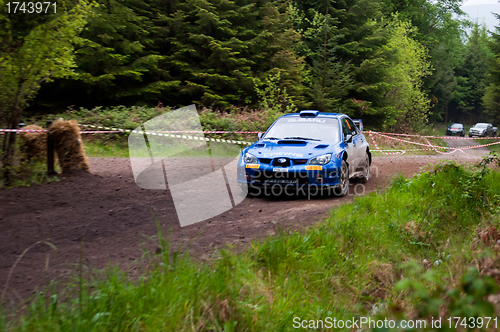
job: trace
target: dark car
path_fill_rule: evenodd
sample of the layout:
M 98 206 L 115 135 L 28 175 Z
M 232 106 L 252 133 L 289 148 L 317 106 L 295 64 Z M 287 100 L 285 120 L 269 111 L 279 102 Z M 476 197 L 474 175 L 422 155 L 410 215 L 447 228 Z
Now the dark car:
M 478 123 L 471 128 L 470 127 L 469 133 L 469 137 L 476 136 L 483 137 L 489 136 L 493 136 L 497 135 L 492 124 L 488 123 Z
M 465 135 L 464 128 L 463 124 L 459 123 L 454 123 L 449 126 L 448 127 L 446 131 L 446 135 L 452 135 L 450 136 L 456 135 L 463 136 Z

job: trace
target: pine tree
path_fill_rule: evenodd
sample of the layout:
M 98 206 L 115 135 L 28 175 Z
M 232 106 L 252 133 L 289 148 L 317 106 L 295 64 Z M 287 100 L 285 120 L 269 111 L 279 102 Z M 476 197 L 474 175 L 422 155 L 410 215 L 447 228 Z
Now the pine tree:
M 463 64 L 456 69 L 455 74 L 457 78 L 457 84 L 453 101 L 450 105 L 448 119 L 458 118 L 468 122 L 475 122 L 484 117 L 485 108 L 483 104 L 483 99 L 486 87 L 486 83 L 487 63 L 492 56 L 487 48 L 488 36 L 486 27 L 481 27 L 476 23 L 473 27 L 463 53 Z
M 484 102 L 490 116 L 496 123 L 500 122 L 500 26 L 497 26 L 494 33 L 491 34 L 491 40 L 488 45 L 490 50 L 493 55 L 488 63 L 488 86 L 484 98 Z M 500 15 L 496 14 L 496 18 L 500 20 Z

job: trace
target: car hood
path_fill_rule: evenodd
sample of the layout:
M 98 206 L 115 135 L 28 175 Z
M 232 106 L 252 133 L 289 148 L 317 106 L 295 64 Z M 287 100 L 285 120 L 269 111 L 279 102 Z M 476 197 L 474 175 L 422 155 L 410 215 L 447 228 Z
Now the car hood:
M 342 142 L 308 141 L 296 140 L 260 140 L 243 151 L 244 153 L 247 152 L 259 158 L 273 158 L 278 157 L 301 158 L 309 158 L 328 153 L 339 153 L 344 149 L 340 146 L 346 144 Z
M 482 130 L 480 131 L 485 130 L 488 128 L 480 127 L 472 127 L 469 129 L 474 130 Z

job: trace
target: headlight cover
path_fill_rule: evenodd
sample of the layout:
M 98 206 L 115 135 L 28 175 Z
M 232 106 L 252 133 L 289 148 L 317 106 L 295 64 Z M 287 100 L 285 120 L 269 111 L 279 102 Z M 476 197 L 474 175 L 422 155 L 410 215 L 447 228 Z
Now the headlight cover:
M 313 165 L 324 165 L 331 161 L 332 154 L 330 153 L 331 154 L 326 154 L 311 158 L 308 164 Z
M 244 162 L 248 164 L 249 163 L 258 163 L 258 161 L 256 157 L 248 153 L 245 153 L 244 156 Z

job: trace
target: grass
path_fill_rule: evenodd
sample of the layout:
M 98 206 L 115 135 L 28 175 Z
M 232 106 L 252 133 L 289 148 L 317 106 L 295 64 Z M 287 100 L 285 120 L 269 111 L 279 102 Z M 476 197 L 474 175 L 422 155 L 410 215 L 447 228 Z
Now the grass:
M 414 317 L 422 313 L 420 305 L 426 301 L 413 292 L 421 285 L 430 299 L 434 296 L 444 301 L 447 290 L 466 292 L 460 277 L 485 254 L 471 249 L 476 229 L 492 225 L 499 228 L 500 196 L 500 173 L 491 171 L 484 166 L 478 169 L 469 169 L 448 162 L 411 179 L 397 177 L 383 195 L 379 192 L 356 198 L 353 202 L 334 209 L 325 221 L 301 231 L 284 232 L 252 243 L 247 251 L 237 255 L 229 248 L 222 251 L 208 263 L 201 263 L 172 248 L 159 229 L 158 238 L 161 253 L 146 255 L 149 269 L 139 278 L 133 280 L 116 268 L 95 279 L 87 280 L 75 279 L 74 285 L 69 287 L 65 296 L 48 291 L 45 295 L 39 295 L 16 316 L 0 315 L 0 331 L 112 331 L 293 331 L 294 321 L 324 319 L 328 317 L 343 319 L 371 315 L 376 304 L 387 308 L 397 306 L 399 314 Z M 382 314 L 391 316 L 391 311 L 386 309 Z
M 209 142 L 205 146 L 201 141 L 193 140 L 183 140 L 181 145 L 179 140 L 159 139 L 153 139 L 150 136 L 149 141 L 153 154 L 157 156 L 170 157 L 207 157 L 210 150 L 211 156 L 225 158 L 238 156 L 243 146 L 229 143 Z M 88 157 L 114 157 L 119 158 L 130 157 L 130 153 L 128 139 L 128 135 L 124 135 L 120 137 L 90 137 L 83 140 L 85 151 Z M 145 145 L 134 144 L 133 152 L 133 157 L 142 157 L 149 158 L 149 152 Z M 142 142 L 142 137 L 137 138 Z
M 59 181 L 59 178 L 56 176 L 49 176 L 47 173 L 47 167 L 46 162 L 38 161 L 34 161 L 29 163 L 22 162 L 12 167 L 12 178 L 11 183 L 7 185 L 4 178 L 0 178 L 0 189 L 5 189 L 24 186 L 30 186 L 36 184 L 45 184 L 50 182 Z M 56 164 L 54 168 L 55 172 L 60 172 L 60 167 Z
M 445 136 L 446 134 L 447 125 L 443 124 L 430 124 L 426 126 L 425 126 L 420 134 L 422 135 L 429 136 Z
M 129 158 L 129 152 L 128 143 L 125 137 L 112 138 L 108 137 L 102 137 L 92 138 L 84 136 L 82 140 L 84 145 L 85 152 L 88 157 L 106 157 L 125 158 Z

